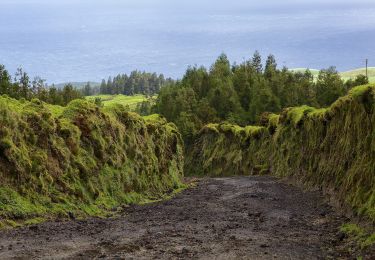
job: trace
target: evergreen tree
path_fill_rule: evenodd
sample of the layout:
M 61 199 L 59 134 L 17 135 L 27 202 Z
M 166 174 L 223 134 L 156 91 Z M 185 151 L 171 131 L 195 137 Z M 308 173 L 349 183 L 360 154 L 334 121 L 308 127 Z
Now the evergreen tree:
M 12 88 L 11 77 L 8 72 L 5 68 L 5 66 L 0 64 L 0 94 L 6 94 L 12 96 Z
M 251 65 L 257 73 L 262 73 L 263 71 L 262 61 L 260 53 L 257 51 L 256 50 L 252 58 L 252 62 Z
M 330 68 L 322 70 L 319 73 L 317 81 L 317 100 L 320 105 L 324 107 L 328 106 L 334 102 L 338 98 L 346 93 L 343 81 L 341 79 L 335 67 L 330 67 Z
M 273 56 L 272 54 L 268 56 L 266 62 L 264 74 L 267 79 L 271 79 L 274 75 L 275 74 L 277 69 L 277 64 L 274 55 Z
M 92 93 L 92 89 L 90 83 L 91 82 L 87 82 L 85 86 L 84 85 L 83 94 L 85 96 L 90 96 L 94 93 Z
M 107 85 L 105 80 L 103 79 L 100 86 L 100 93 L 102 94 L 106 94 L 107 92 Z
M 18 97 L 23 97 L 21 98 L 29 99 L 30 95 L 30 80 L 28 74 L 25 72 L 24 72 L 22 68 L 18 68 L 16 73 L 15 76 L 15 81 L 18 86 L 19 86 L 18 88 L 19 94 L 18 92 Z

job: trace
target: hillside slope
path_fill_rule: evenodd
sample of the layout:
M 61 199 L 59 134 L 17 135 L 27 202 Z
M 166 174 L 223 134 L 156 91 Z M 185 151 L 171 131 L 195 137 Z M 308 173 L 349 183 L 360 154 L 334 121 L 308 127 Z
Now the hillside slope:
M 227 124 L 210 124 L 203 128 L 193 150 L 189 155 L 186 164 L 186 172 L 190 174 L 211 175 L 217 176 L 239 174 L 260 174 L 269 172 L 277 176 L 292 176 L 308 185 L 321 188 L 327 191 L 346 205 L 350 205 L 356 213 L 375 221 L 375 85 L 353 88 L 348 95 L 339 99 L 330 107 L 326 109 L 317 109 L 305 106 L 285 109 L 280 115 L 269 114 L 264 116 L 262 120 L 262 126 L 251 126 L 243 127 Z
M 103 214 L 109 209 L 125 203 L 134 203 L 161 196 L 181 186 L 183 151 L 181 138 L 175 126 L 156 116 L 151 120 L 146 120 L 135 114 L 126 112 L 124 106 L 118 105 L 104 111 L 92 103 L 84 100 L 73 100 L 67 107 L 54 110 L 54 106 L 43 104 L 38 99 L 30 102 L 14 100 L 3 96 L 0 100 L 0 222 L 0 226 L 12 222 L 8 220 L 23 220 L 40 217 L 73 215 L 78 216 Z

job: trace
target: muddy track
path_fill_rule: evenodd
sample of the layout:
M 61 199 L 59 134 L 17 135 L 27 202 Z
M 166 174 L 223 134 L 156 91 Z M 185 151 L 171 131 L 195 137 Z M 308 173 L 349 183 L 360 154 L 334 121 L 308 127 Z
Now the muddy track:
M 108 219 L 93 219 L 65 222 L 49 222 L 38 225 L 0 232 L 0 259 L 16 258 L 21 259 L 100 259 L 190 259 L 194 258 L 215 259 L 344 259 L 351 258 L 343 250 L 342 234 L 338 233 L 338 227 L 347 220 L 325 203 L 319 192 L 306 192 L 267 176 L 260 177 L 239 177 L 201 180 L 195 188 L 184 191 L 171 200 L 147 205 L 128 207 L 119 217 Z

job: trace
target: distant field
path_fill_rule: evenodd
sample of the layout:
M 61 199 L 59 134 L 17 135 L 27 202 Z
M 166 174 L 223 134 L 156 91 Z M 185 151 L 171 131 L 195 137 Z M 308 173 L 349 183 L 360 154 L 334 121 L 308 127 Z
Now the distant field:
M 112 106 L 116 104 L 128 105 L 132 111 L 136 108 L 137 104 L 147 100 L 146 96 L 144 95 L 136 95 L 132 96 L 120 95 L 96 95 L 94 96 L 87 96 L 86 99 L 91 100 L 95 100 L 95 98 L 101 98 L 103 105 L 106 107 Z
M 366 73 L 366 72 L 365 68 L 361 68 L 357 69 L 340 73 L 343 79 L 346 80 L 347 80 L 351 78 L 355 78 L 357 75 L 361 74 L 365 75 Z M 368 69 L 368 73 L 369 81 L 371 82 L 375 82 L 375 67 L 369 67 Z
M 362 74 L 364 75 L 367 73 L 366 72 L 365 68 L 358 68 L 360 69 L 349 70 L 351 71 L 340 72 L 340 74 L 343 80 L 348 80 L 352 78 L 353 79 L 358 75 Z M 368 74 L 369 80 L 371 83 L 375 83 L 375 67 L 369 67 L 368 70 Z M 293 68 L 295 69 L 290 69 L 290 71 L 299 72 L 303 72 L 307 69 L 305 68 Z M 310 69 L 311 73 L 315 76 L 314 77 L 318 76 L 319 72 L 319 70 L 314 69 Z

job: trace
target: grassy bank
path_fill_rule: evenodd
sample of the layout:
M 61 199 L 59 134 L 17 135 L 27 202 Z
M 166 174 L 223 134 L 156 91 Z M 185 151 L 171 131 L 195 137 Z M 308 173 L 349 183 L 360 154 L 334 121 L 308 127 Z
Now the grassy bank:
M 183 146 L 180 135 L 174 125 L 157 116 L 144 119 L 136 114 L 127 112 L 122 105 L 114 105 L 109 108 L 101 109 L 91 102 L 83 100 L 75 100 L 64 108 L 43 104 L 39 100 L 27 101 L 19 101 L 5 97 L 0 98 L 0 226 L 19 221 L 51 217 L 102 215 L 109 209 L 125 203 L 136 203 L 159 197 L 181 187 L 183 153 Z
M 256 174 L 269 173 L 279 176 L 293 176 L 307 185 L 321 188 L 331 193 L 344 204 L 351 206 L 354 212 L 375 221 L 375 85 L 355 87 L 347 96 L 338 99 L 331 107 L 324 109 L 317 109 L 305 106 L 285 109 L 280 115 L 268 114 L 261 119 L 261 126 L 253 126 L 243 127 L 227 124 L 210 124 L 202 129 L 194 147 L 187 157 L 186 168 L 186 174 L 211 175 Z

